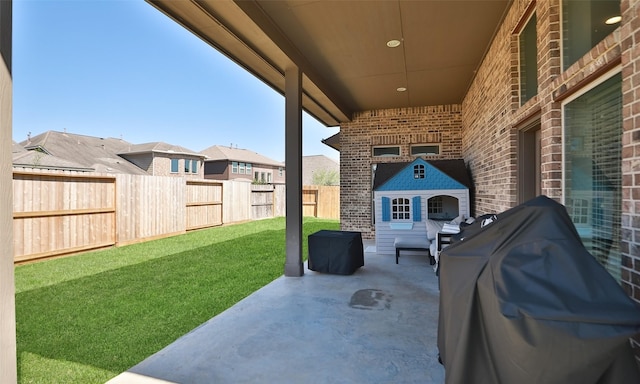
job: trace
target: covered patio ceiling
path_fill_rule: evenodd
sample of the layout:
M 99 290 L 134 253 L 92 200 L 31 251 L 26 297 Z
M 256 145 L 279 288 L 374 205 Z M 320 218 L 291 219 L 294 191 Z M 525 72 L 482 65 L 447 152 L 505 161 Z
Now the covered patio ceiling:
M 461 103 L 486 52 L 512 0 L 431 0 L 413 1 L 401 0 L 367 1 L 289 0 L 272 1 L 195 0 L 146 0 L 283 95 L 285 87 L 285 69 L 295 65 L 302 70 L 303 109 L 327 126 L 335 126 L 350 120 L 354 112 L 378 109 Z M 396 48 L 386 45 L 393 39 L 400 43 Z

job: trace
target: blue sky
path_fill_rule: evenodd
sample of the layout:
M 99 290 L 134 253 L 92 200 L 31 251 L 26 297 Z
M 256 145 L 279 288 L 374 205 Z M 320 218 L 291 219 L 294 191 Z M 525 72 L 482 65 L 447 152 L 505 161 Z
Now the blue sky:
M 213 145 L 231 145 L 255 151 L 275 160 L 284 161 L 284 98 L 279 94 L 147 3 L 142 0 L 13 0 L 13 139 L 18 142 L 25 140 L 29 131 L 33 135 L 52 130 L 102 137 L 117 137 L 133 143 L 161 141 L 199 151 Z M 338 161 L 339 153 L 319 141 L 338 132 L 338 127 L 328 128 L 305 113 L 303 117 L 303 155 L 325 155 Z

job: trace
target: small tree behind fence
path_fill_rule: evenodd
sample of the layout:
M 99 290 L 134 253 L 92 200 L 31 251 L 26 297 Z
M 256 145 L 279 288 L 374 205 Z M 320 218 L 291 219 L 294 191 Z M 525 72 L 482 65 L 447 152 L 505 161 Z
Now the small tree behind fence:
M 286 187 L 282 185 L 253 185 L 247 182 L 229 181 L 194 180 L 177 177 L 116 174 L 111 175 L 63 171 L 44 171 L 23 170 L 14 172 L 13 190 L 14 198 L 14 261 L 21 262 L 69 254 L 116 245 L 123 245 L 185 233 L 187 231 L 243 221 L 282 216 L 286 215 Z M 339 186 L 304 186 L 303 191 L 303 215 L 324 218 L 339 219 Z

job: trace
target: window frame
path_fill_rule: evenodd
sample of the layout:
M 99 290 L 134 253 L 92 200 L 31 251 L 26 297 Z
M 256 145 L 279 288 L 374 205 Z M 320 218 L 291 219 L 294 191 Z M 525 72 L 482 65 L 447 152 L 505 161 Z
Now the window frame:
M 373 146 L 372 148 L 372 152 L 371 152 L 373 157 L 381 158 L 382 157 L 397 157 L 401 155 L 401 150 L 399 145 L 393 145 L 389 146 Z M 376 150 L 380 150 L 381 149 L 397 149 L 397 154 L 391 153 L 376 154 Z
M 602 27 L 605 28 L 611 28 L 611 30 L 608 34 L 603 36 L 600 40 L 593 42 L 593 32 L 588 36 L 590 41 L 590 47 L 577 58 L 573 58 L 570 63 L 567 62 L 570 54 L 565 51 L 569 47 L 564 43 L 575 35 L 584 36 L 586 35 L 582 33 L 573 33 L 572 36 L 567 36 L 569 28 L 565 28 L 565 23 L 571 23 L 565 15 L 570 11 L 565 9 L 567 8 L 567 3 L 572 2 L 578 4 L 592 4 L 593 2 L 599 0 L 560 0 L 560 40 L 561 44 L 560 51 L 560 67 L 562 71 L 566 71 L 570 67 L 580 60 L 580 58 L 587 54 L 610 34 L 621 25 L 618 23 L 614 26 L 609 26 L 604 23 L 607 16 L 603 14 Z M 591 31 L 594 31 L 594 26 L 590 22 L 588 26 Z M 622 16 L 622 10 L 618 9 L 618 16 Z M 619 8 L 620 3 L 618 2 L 611 2 L 617 4 Z M 581 18 L 581 25 L 585 25 Z
M 411 155 L 416 157 L 421 156 L 435 156 L 440 155 L 441 149 L 441 144 L 437 143 L 439 144 L 415 144 L 411 145 L 410 149 L 410 153 Z M 437 149 L 436 153 L 426 152 L 424 152 L 414 153 L 414 149 L 420 147 L 433 147 Z
M 171 161 L 170 166 L 170 173 L 175 174 L 179 173 L 180 168 L 179 161 L 180 159 L 175 158 L 171 158 L 170 161 Z
M 389 200 L 390 206 L 390 222 L 412 222 L 413 215 L 412 208 L 412 200 L 407 197 L 394 197 Z M 399 217 L 401 215 L 404 217 Z M 398 200 L 402 200 L 401 202 Z
M 560 109 L 561 113 L 562 128 L 561 133 L 561 142 L 565 143 L 567 139 L 566 134 L 565 108 L 569 104 L 608 80 L 614 76 L 621 73 L 622 68 L 620 63 L 613 68 L 571 95 L 562 101 Z M 563 143 L 561 153 L 561 203 L 566 206 L 566 179 L 567 175 L 566 164 L 566 147 Z
M 534 10 L 528 17 L 522 29 L 518 34 L 518 89 L 519 105 L 521 106 L 538 94 L 538 83 L 537 74 L 538 70 L 537 61 L 538 52 L 537 45 L 537 16 Z M 533 21 L 533 32 L 534 36 L 535 52 L 532 58 L 526 55 L 527 50 L 523 53 L 523 36 L 527 31 L 528 33 Z M 527 76 L 528 72 L 523 72 L 523 56 L 524 54 L 524 59 L 532 59 L 535 67 L 534 74 L 532 79 Z M 534 80 L 535 93 L 524 95 L 523 93 L 523 79 L 530 80 Z M 529 64 L 528 62 L 524 64 Z

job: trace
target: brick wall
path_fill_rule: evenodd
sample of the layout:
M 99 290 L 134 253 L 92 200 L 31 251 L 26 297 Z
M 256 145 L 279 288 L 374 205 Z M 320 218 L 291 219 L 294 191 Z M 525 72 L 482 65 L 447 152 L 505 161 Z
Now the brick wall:
M 623 172 L 622 199 L 622 238 L 621 243 L 623 287 L 631 297 L 640 302 L 640 171 L 640 0 L 622 0 L 621 7 L 623 22 L 620 31 L 620 44 L 623 81 L 622 87 L 623 93 L 623 105 L 622 168 Z M 636 355 L 640 359 L 640 339 L 636 339 L 634 343 Z
M 356 114 L 351 122 L 342 125 L 340 130 L 341 150 L 341 174 L 350 176 L 341 178 L 340 186 L 341 194 L 341 210 L 340 214 L 342 230 L 361 231 L 364 238 L 375 238 L 372 216 L 372 164 L 386 162 L 408 162 L 414 159 L 410 154 L 410 145 L 415 144 L 440 144 L 440 155 L 428 158 L 452 159 L 461 157 L 462 138 L 461 134 L 462 120 L 460 105 L 438 106 L 367 111 Z M 372 158 L 372 148 L 379 145 L 399 145 L 401 151 L 400 156 Z

